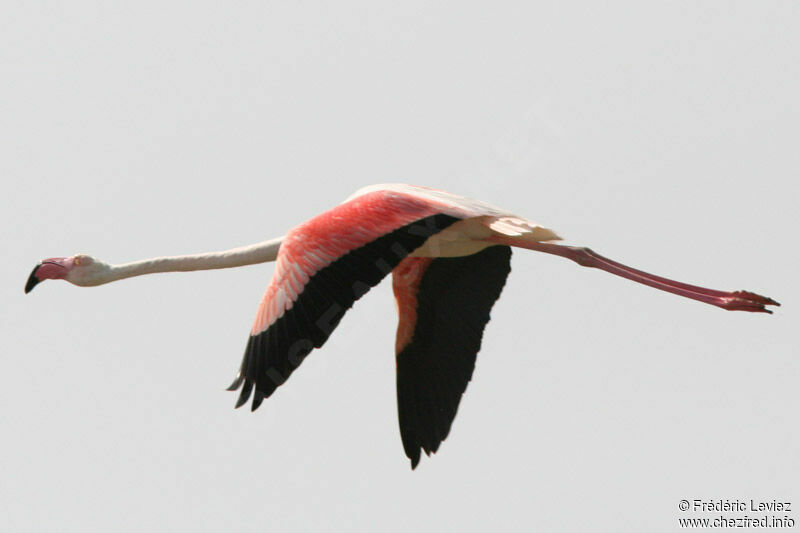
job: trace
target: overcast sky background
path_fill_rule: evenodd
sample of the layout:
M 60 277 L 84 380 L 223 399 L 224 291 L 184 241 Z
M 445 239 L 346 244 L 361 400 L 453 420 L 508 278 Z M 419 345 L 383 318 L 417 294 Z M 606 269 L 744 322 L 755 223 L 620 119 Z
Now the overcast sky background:
M 675 530 L 679 516 L 707 516 L 677 511 L 681 498 L 793 501 L 791 517 L 800 522 L 800 391 L 798 199 L 800 192 L 800 2 L 427 2 L 22 2 L 6 5 L 0 26 L 0 174 L 3 178 L 0 394 L 0 531 L 304 531 Z M 714 288 L 754 290 L 785 303 L 773 316 L 726 312 L 548 256 L 518 250 L 503 296 L 493 310 L 475 372 L 450 435 L 437 453 L 411 472 L 397 430 L 393 352 L 396 316 L 389 283 L 384 282 L 359 301 L 327 343 L 256 413 L 232 409 L 237 395 L 223 391 L 236 374 L 254 312 L 274 267 L 262 265 L 224 271 L 142 277 L 88 290 L 50 281 L 23 296 L 23 284 L 38 259 L 84 252 L 114 263 L 155 256 L 218 250 L 271 238 L 342 201 L 360 186 L 384 182 L 414 182 L 485 200 L 546 224 L 570 240 L 647 271 Z

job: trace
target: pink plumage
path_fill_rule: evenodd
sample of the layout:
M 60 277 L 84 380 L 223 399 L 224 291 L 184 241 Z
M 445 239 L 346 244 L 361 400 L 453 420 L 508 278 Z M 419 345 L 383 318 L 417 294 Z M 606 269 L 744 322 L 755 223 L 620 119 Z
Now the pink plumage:
M 433 259 L 426 257 L 407 257 L 393 271 L 392 283 L 398 311 L 398 325 L 396 338 L 395 351 L 398 355 L 411 342 L 416 324 L 417 318 L 417 296 L 422 278 Z
M 278 255 L 274 274 L 259 306 L 251 332 L 252 336 L 263 332 L 290 308 L 311 277 L 318 271 L 349 252 L 375 239 L 410 223 L 442 211 L 446 206 L 424 201 L 412 195 L 400 192 L 381 190 L 358 196 L 297 226 L 288 232 L 281 245 Z

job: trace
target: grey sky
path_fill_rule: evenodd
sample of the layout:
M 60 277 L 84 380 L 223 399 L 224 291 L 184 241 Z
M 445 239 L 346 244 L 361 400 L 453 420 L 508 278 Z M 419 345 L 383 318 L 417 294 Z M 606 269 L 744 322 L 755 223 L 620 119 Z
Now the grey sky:
M 791 500 L 800 510 L 798 284 L 800 6 L 797 2 L 439 2 L 235 2 L 80 2 L 19 3 L 5 8 L 0 30 L 0 175 L 4 176 L 1 335 L 0 531 L 268 531 L 413 530 L 672 531 L 678 526 L 678 504 L 682 498 Z M 237 370 L 254 312 L 273 269 L 270 264 L 225 271 L 143 277 L 90 290 L 50 281 L 23 296 L 25 277 L 40 258 L 86 252 L 110 262 L 221 249 L 271 238 L 346 198 L 361 185 L 397 181 L 427 185 L 488 201 L 546 224 L 569 240 L 644 270 L 715 288 L 755 290 L 785 304 L 772 316 L 725 312 L 541 254 L 516 251 L 508 283 L 488 325 L 475 374 L 441 451 L 411 472 L 397 432 L 393 353 L 396 313 L 388 282 L 360 300 L 327 343 L 256 414 L 232 409 L 236 395 L 223 391 Z

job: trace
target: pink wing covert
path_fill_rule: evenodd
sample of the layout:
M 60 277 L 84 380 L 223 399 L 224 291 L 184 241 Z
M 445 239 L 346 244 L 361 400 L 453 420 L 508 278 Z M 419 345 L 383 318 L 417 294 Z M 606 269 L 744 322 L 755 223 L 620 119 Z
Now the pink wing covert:
M 442 211 L 442 207 L 405 194 L 389 191 L 376 191 L 350 200 L 297 226 L 288 232 L 281 245 L 272 279 L 261 301 L 251 331 L 251 336 L 263 332 L 289 309 L 314 274 L 347 253 L 399 228 Z

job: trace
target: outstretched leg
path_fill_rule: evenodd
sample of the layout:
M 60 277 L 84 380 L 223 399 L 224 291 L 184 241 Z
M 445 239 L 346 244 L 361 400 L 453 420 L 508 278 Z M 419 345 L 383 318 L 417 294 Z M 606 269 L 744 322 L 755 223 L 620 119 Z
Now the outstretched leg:
M 725 292 L 691 285 L 647 273 L 606 258 L 585 247 L 575 247 L 550 243 L 527 240 L 523 238 L 500 235 L 494 235 L 487 240 L 496 244 L 509 245 L 561 256 L 572 260 L 582 266 L 597 268 L 605 271 L 651 287 L 710 304 L 728 310 L 772 313 L 765 305 L 781 305 L 770 298 L 746 291 Z

